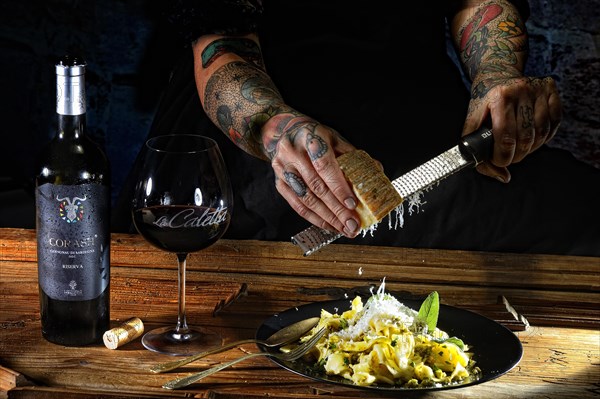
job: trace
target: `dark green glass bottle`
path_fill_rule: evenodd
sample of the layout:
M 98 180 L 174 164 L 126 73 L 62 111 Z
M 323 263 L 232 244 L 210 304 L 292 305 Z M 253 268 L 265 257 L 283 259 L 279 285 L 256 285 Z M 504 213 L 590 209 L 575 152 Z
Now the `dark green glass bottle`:
M 56 107 L 58 122 L 58 132 L 38 157 L 38 173 L 36 179 L 36 218 L 39 288 L 42 334 L 49 342 L 69 346 L 81 346 L 102 341 L 102 336 L 110 325 L 110 171 L 108 159 L 100 147 L 86 133 L 85 63 L 81 58 L 65 56 L 56 63 L 57 87 Z

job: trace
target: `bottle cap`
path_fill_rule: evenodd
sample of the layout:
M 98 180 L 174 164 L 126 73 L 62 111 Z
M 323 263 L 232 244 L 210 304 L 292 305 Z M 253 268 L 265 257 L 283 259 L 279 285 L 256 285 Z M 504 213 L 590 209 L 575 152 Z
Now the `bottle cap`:
M 56 112 L 61 115 L 81 115 L 86 113 L 85 84 L 85 72 L 86 64 L 83 58 L 75 56 L 65 55 L 58 60 L 56 64 L 57 86 L 57 92 Z
M 86 62 L 84 61 L 82 57 L 77 56 L 65 55 L 58 60 L 56 64 L 56 74 L 62 76 L 77 76 L 84 75 L 85 73 Z

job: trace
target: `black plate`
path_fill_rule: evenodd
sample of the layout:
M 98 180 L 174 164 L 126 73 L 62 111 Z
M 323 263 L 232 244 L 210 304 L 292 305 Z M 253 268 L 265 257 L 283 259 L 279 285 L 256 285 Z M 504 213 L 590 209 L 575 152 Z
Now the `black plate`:
M 439 387 L 415 388 L 405 388 L 382 385 L 374 386 L 358 386 L 349 381 L 337 376 L 315 375 L 308 372 L 310 365 L 301 360 L 286 362 L 275 359 L 271 360 L 285 369 L 317 381 L 370 390 L 407 391 L 437 390 L 459 388 L 478 384 L 492 380 L 501 376 L 509 371 L 519 363 L 523 354 L 523 348 L 518 338 L 511 330 L 492 320 L 473 312 L 446 305 L 440 305 L 438 327 L 446 332 L 451 336 L 455 336 L 463 340 L 470 348 L 477 366 L 481 369 L 482 373 L 479 379 L 459 384 L 447 385 Z M 298 321 L 311 317 L 320 316 L 322 309 L 339 314 L 350 309 L 351 299 L 316 302 L 289 309 L 285 311 L 270 317 L 257 329 L 256 339 L 264 340 L 282 328 Z M 418 310 L 422 302 L 413 300 L 399 300 L 405 305 Z M 278 352 L 278 348 L 270 348 L 260 347 L 261 351 Z

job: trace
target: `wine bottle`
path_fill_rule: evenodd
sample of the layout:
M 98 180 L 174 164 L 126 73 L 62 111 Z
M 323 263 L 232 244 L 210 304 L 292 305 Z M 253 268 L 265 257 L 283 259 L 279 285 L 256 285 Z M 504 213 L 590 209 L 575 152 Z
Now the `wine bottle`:
M 38 173 L 36 177 L 36 223 L 41 326 L 43 338 L 54 343 L 69 346 L 81 346 L 102 341 L 103 334 L 110 326 L 109 298 L 110 288 L 110 169 L 108 160 L 101 148 L 86 133 L 85 61 L 78 57 L 64 56 L 55 64 L 57 84 L 56 108 L 58 127 L 56 135 L 42 151 L 38 159 Z

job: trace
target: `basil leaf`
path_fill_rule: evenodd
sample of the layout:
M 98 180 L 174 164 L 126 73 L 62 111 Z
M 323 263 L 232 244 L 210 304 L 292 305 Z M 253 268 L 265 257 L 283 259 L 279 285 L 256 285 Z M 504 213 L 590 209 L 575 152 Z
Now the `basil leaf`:
M 431 332 L 435 330 L 437 324 L 439 313 L 439 294 L 435 291 L 430 293 L 421 305 L 417 317 L 427 325 L 429 331 Z
M 444 341 L 445 342 L 449 342 L 454 344 L 460 348 L 462 350 L 464 350 L 465 346 L 463 341 L 459 338 L 455 337 L 451 337 Z

